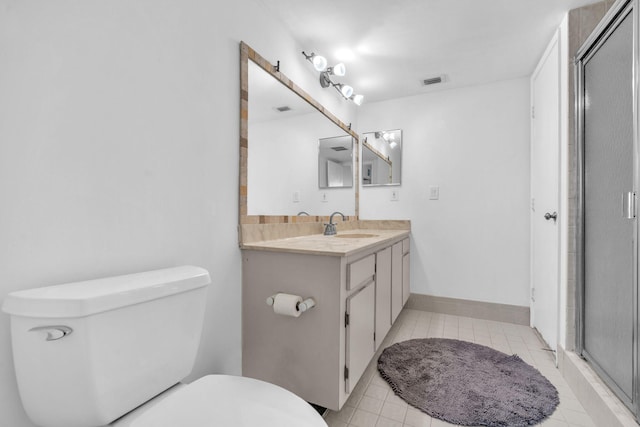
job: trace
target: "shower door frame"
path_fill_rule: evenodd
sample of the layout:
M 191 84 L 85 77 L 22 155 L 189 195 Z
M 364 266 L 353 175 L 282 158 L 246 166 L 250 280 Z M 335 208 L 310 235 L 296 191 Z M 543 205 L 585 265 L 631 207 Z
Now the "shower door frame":
M 584 176 L 585 171 L 584 94 L 584 65 L 598 50 L 628 14 L 631 13 L 633 24 L 632 72 L 633 172 L 633 191 L 638 194 L 640 179 L 638 157 L 639 150 L 638 143 L 638 59 L 638 32 L 639 14 L 637 0 L 617 1 L 608 12 L 577 52 L 574 59 L 575 69 L 574 87 L 575 91 L 575 127 L 577 158 L 577 204 L 576 229 L 576 353 L 587 361 L 605 383 L 614 393 L 633 413 L 637 420 L 640 415 L 639 364 L 639 337 L 638 324 L 639 320 L 638 263 L 638 213 L 634 222 L 632 235 L 634 243 L 632 256 L 633 262 L 633 285 L 632 366 L 633 385 L 631 400 L 626 398 L 625 394 L 596 362 L 585 354 L 584 340 L 585 310 L 585 226 L 584 215 L 585 211 Z

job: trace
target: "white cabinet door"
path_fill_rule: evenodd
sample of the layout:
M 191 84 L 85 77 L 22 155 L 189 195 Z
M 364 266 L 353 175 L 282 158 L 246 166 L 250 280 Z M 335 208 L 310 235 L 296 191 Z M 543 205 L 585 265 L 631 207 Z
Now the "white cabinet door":
M 357 383 L 374 354 L 374 330 L 375 320 L 374 316 L 375 304 L 375 282 L 371 281 L 346 299 L 346 350 L 345 383 L 345 392 L 350 393 Z
M 392 324 L 391 315 L 391 246 L 376 253 L 376 283 L 375 306 L 375 341 L 377 350 L 390 329 Z
M 398 242 L 392 246 L 392 260 L 391 267 L 392 265 L 391 304 L 392 324 L 396 320 L 404 304 L 403 301 L 403 275 L 402 268 L 403 264 L 402 255 L 402 242 Z
M 409 273 L 410 269 L 410 263 L 409 252 L 410 242 L 408 238 L 403 240 L 403 250 L 402 273 L 403 301 L 403 306 L 407 303 L 410 293 L 410 277 Z

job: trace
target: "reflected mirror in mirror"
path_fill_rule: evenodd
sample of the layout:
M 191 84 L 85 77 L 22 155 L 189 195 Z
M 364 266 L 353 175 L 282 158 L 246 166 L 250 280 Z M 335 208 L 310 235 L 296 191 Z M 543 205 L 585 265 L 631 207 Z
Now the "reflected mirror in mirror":
M 322 189 L 327 188 L 349 188 L 353 186 L 353 138 L 349 135 L 319 139 L 318 172 L 318 187 Z
M 401 173 L 402 131 L 398 129 L 395 130 L 378 131 L 363 134 L 362 141 L 362 182 L 363 186 L 401 185 Z
M 349 216 L 355 215 L 355 185 L 349 188 L 321 189 L 318 185 L 318 142 L 330 136 L 352 139 L 350 135 L 298 95 L 249 59 L 248 64 L 248 110 L 247 199 L 247 215 L 281 215 L 294 216 L 301 212 L 305 212 L 312 216 L 326 216 L 337 210 Z M 353 182 L 353 167 L 350 181 Z

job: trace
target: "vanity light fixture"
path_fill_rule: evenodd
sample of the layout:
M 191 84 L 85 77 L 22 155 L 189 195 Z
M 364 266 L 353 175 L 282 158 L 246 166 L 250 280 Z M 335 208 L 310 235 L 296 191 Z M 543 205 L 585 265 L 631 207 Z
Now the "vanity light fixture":
M 364 97 L 363 95 L 359 94 L 355 94 L 350 97 L 350 98 L 355 104 L 359 106 L 362 104 Z
M 331 80 L 331 75 L 340 76 L 344 76 L 346 73 L 346 67 L 342 62 L 332 67 L 328 67 L 325 71 L 321 71 L 320 78 L 320 83 L 323 88 L 329 87 L 334 84 Z
M 338 64 L 334 66 L 327 69 L 326 73 L 331 74 L 338 76 L 344 76 L 346 73 L 346 66 L 342 63 L 338 63 Z
M 353 94 L 353 89 L 351 86 L 343 84 L 334 84 L 334 85 L 341 93 L 345 98 L 349 99 Z
M 327 67 L 327 59 L 314 53 L 308 54 L 302 51 L 303 57 L 313 64 L 315 69 L 320 72 L 319 80 L 321 87 L 326 88 L 332 86 L 346 99 L 353 101 L 358 106 L 362 104 L 364 96 L 360 94 L 355 95 L 352 87 L 348 85 L 340 83 L 334 83 L 331 78 L 331 76 L 344 76 L 346 73 L 346 67 L 343 63 L 339 63 L 332 67 Z
M 322 72 L 326 69 L 327 65 L 327 61 L 325 57 L 312 53 L 309 55 L 305 54 L 305 52 L 302 52 L 306 59 L 310 61 L 314 66 L 314 67 L 317 71 Z

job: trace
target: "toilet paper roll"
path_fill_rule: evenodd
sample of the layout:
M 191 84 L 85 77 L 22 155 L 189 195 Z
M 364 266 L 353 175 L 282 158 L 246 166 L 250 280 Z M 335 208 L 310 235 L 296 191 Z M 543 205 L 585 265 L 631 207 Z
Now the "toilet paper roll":
M 302 301 L 302 297 L 300 296 L 282 293 L 280 293 L 275 296 L 273 307 L 274 312 L 278 314 L 295 317 L 299 317 L 302 312 L 298 310 L 297 305 Z

